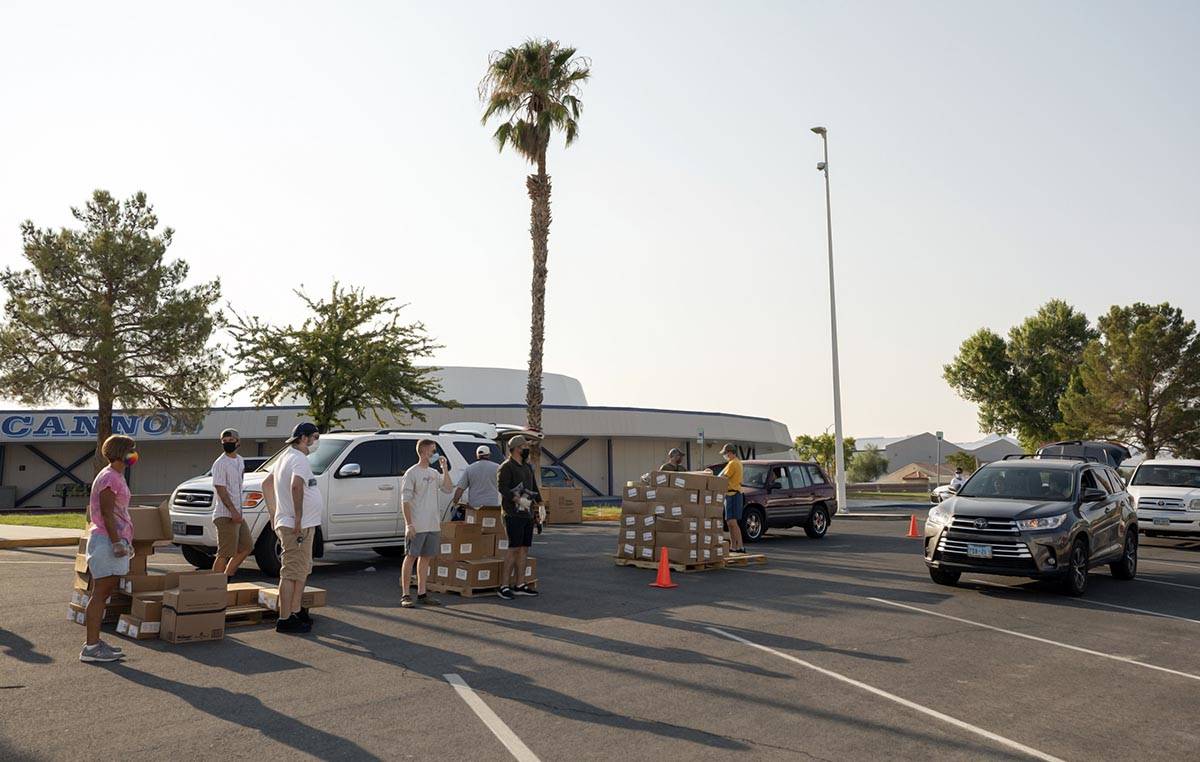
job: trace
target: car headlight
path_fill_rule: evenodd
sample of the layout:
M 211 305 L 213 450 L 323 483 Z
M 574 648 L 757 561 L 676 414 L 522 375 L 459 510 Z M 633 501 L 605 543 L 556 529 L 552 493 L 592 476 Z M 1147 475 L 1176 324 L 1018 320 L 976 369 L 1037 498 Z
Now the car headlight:
M 938 525 L 945 525 L 950 523 L 951 519 L 951 515 L 948 507 L 940 503 L 930 509 L 927 518 L 927 522 Z
M 1059 528 L 1066 520 L 1068 514 L 1060 514 L 1054 516 L 1034 518 L 1016 521 L 1017 525 L 1020 530 L 1049 530 Z
M 1189 504 L 1188 509 L 1192 511 L 1200 511 L 1200 499 L 1195 499 L 1197 500 L 1192 500 Z

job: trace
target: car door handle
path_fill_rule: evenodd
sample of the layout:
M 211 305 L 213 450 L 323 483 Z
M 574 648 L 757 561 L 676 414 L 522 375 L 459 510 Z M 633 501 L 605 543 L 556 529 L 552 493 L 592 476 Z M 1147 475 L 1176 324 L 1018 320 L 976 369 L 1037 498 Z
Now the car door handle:
M 388 491 L 394 490 L 394 485 L 385 484 L 383 485 L 379 485 L 378 488 L 379 490 Z

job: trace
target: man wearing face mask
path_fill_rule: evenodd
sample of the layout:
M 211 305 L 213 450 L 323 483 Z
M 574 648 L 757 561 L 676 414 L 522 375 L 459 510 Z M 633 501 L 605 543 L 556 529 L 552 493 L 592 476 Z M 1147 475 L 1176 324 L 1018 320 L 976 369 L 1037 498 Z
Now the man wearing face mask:
M 528 550 L 532 543 L 533 531 L 538 516 L 537 507 L 541 500 L 533 469 L 529 463 L 530 449 L 526 440 L 520 436 L 515 436 L 508 443 L 509 455 L 497 472 L 497 484 L 500 495 L 504 521 L 509 547 L 506 552 L 498 596 L 506 600 L 512 600 L 517 596 L 538 596 L 538 592 L 526 584 L 524 577 Z
M 241 441 L 237 430 L 230 428 L 221 432 L 220 438 L 224 452 L 214 463 L 211 470 L 216 496 L 213 509 L 213 521 L 217 531 L 218 549 L 212 570 L 226 573 L 226 577 L 232 577 L 254 547 L 250 531 L 241 514 L 244 459 L 236 453 Z
M 290 445 L 274 465 L 262 487 L 272 518 L 272 523 L 281 548 L 281 564 L 279 594 L 279 615 L 275 630 L 280 633 L 301 634 L 311 631 L 312 621 L 306 608 L 301 607 L 306 580 L 311 572 L 313 545 L 316 529 L 322 522 L 324 503 L 308 458 L 318 448 L 319 430 L 313 423 L 305 422 L 296 425 L 286 443 Z
M 415 603 L 408 590 L 415 563 L 417 580 L 417 604 L 436 606 L 441 604 L 425 591 L 432 560 L 438 553 L 440 545 L 440 523 L 442 516 L 440 493 L 451 494 L 454 490 L 449 473 L 449 464 L 437 451 L 437 444 L 432 439 L 420 439 L 416 445 L 418 462 L 406 471 L 403 477 L 401 495 L 403 516 L 405 524 L 405 554 L 402 566 L 400 584 L 402 592 L 400 607 L 411 608 Z M 440 465 L 440 473 L 431 466 Z

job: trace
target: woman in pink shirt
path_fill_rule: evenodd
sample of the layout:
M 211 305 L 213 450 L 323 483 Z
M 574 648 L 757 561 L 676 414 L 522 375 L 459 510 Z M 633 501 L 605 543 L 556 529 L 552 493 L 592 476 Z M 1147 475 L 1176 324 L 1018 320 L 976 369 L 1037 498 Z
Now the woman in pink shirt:
M 125 468 L 138 460 L 135 440 L 127 436 L 112 435 L 101 446 L 101 455 L 110 463 L 98 473 L 92 485 L 88 508 L 89 532 L 87 547 L 88 568 L 92 578 L 92 594 L 86 609 L 86 642 L 79 657 L 82 662 L 113 662 L 123 657 L 122 651 L 100 640 L 100 629 L 107 600 L 116 590 L 120 577 L 128 574 L 130 558 L 133 554 L 133 527 L 128 511 L 131 495 L 124 477 Z

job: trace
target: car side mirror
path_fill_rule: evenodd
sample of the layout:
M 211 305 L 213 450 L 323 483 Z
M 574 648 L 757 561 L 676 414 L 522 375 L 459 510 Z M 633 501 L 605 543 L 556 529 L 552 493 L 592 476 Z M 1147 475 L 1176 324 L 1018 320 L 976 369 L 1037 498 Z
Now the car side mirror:
M 338 478 L 356 477 L 361 475 L 361 468 L 359 464 L 355 463 L 347 463 L 339 468 L 337 474 Z
M 1082 497 L 1082 502 L 1086 503 L 1102 501 L 1107 498 L 1107 494 L 1103 489 L 1095 488 L 1087 488 L 1083 490 Z

